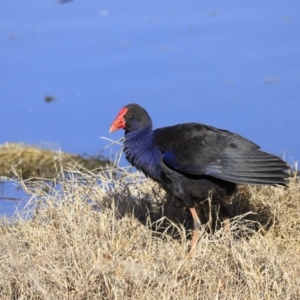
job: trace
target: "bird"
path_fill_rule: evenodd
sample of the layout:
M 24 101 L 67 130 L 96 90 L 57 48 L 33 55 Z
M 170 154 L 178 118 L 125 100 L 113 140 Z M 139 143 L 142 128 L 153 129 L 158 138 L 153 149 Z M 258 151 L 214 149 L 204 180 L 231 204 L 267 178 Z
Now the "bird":
M 212 202 L 218 204 L 224 217 L 229 220 L 229 213 L 224 203 L 226 199 L 234 195 L 237 190 L 238 185 L 286 185 L 289 167 L 287 163 L 275 155 L 262 151 L 258 145 L 238 134 L 211 126 L 198 123 L 186 123 L 154 129 L 151 118 L 146 110 L 138 104 L 132 103 L 122 107 L 110 128 L 109 133 L 121 129 L 125 130 L 123 150 L 126 158 L 130 164 L 160 185 L 165 191 L 181 201 L 189 210 L 193 219 L 193 230 L 191 249 L 195 247 L 199 238 L 199 230 L 202 224 L 195 208 L 196 203 L 205 201 L 211 195 Z

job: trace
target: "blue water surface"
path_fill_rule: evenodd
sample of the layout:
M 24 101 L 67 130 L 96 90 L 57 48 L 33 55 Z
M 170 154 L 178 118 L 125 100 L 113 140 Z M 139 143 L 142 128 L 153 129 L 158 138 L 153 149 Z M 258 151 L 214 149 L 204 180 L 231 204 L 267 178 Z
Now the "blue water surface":
M 108 135 L 108 129 L 120 108 L 128 103 L 135 102 L 145 107 L 152 117 L 155 128 L 184 122 L 198 122 L 208 124 L 238 133 L 252 140 L 265 150 L 285 157 L 290 164 L 300 159 L 299 129 L 300 125 L 300 2 L 291 0 L 241 1 L 185 1 L 173 0 L 147 1 L 135 0 L 83 1 L 77 0 L 61 5 L 53 0 L 29 0 L 25 1 L 0 1 L 0 99 L 1 107 L 0 130 L 0 142 L 22 142 L 39 145 L 49 145 L 67 152 L 82 154 L 98 154 L 108 142 L 99 137 L 121 138 L 123 132 Z M 55 97 L 55 101 L 47 103 L 43 99 L 48 95 Z M 112 150 L 108 149 L 102 152 L 109 157 Z

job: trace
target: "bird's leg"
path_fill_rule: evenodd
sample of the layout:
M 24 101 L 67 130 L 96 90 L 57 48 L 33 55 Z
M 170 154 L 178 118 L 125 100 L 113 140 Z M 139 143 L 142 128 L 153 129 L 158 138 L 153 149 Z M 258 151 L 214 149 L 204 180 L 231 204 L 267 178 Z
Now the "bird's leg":
M 201 226 L 201 222 L 199 217 L 196 211 L 195 207 L 191 208 L 190 207 L 190 211 L 193 219 L 193 225 L 194 229 L 192 238 L 191 249 L 190 253 L 193 255 L 194 254 L 194 250 L 200 235 L 200 233 L 199 231 Z
M 225 205 L 222 202 L 220 205 L 220 212 L 222 216 L 224 221 L 223 222 L 223 226 L 226 238 L 228 243 L 228 247 L 231 248 L 232 241 L 231 230 L 229 216 L 229 212 Z

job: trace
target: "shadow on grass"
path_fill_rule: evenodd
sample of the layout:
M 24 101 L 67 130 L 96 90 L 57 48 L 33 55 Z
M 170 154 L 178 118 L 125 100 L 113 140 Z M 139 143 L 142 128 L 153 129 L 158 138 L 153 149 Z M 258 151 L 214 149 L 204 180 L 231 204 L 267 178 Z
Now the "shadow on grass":
M 154 235 L 161 237 L 167 235 L 175 239 L 182 239 L 181 233 L 183 228 L 187 232 L 187 236 L 191 236 L 193 229 L 193 220 L 189 211 L 183 204 L 183 203 L 172 196 L 165 193 L 160 187 L 155 185 L 152 189 L 151 193 L 144 193 L 138 196 L 133 195 L 128 185 L 124 184 L 123 189 L 117 193 L 111 192 L 104 198 L 105 207 L 115 209 L 117 219 L 128 215 L 132 215 L 142 224 L 152 230 Z M 242 186 L 226 205 L 229 212 L 230 219 L 232 224 L 231 229 L 232 234 L 235 239 L 248 238 L 260 230 L 267 231 L 272 227 L 275 221 L 270 204 L 260 201 L 260 198 L 270 191 L 270 187 L 256 187 L 256 194 L 251 193 L 252 187 L 246 186 Z M 216 233 L 222 231 L 222 223 L 224 220 L 219 212 L 221 206 L 213 204 L 210 198 L 196 205 L 196 209 L 203 225 L 203 231 L 212 235 Z M 101 206 L 104 206 L 102 200 Z

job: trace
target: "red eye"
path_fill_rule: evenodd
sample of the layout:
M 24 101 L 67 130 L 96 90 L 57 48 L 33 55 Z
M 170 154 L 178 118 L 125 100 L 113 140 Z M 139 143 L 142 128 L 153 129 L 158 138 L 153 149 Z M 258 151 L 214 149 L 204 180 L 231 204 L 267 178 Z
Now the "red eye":
M 131 117 L 131 113 L 127 112 L 126 115 L 126 117 Z

